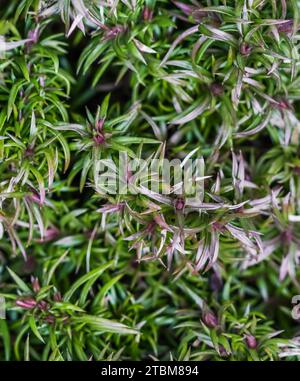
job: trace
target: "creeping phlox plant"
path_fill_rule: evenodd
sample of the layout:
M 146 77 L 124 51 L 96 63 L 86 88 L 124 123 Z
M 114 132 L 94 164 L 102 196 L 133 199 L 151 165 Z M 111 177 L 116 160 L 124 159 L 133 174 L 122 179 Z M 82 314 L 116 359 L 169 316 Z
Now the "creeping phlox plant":
M 0 360 L 214 360 L 218 361 L 245 360 L 300 360 L 299 309 L 300 280 L 300 59 L 300 0 L 0 0 Z

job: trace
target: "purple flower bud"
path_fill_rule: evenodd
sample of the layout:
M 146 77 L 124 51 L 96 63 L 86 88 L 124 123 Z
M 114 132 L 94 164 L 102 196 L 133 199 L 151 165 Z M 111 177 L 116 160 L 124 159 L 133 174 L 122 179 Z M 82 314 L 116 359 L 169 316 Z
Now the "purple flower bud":
M 32 275 L 31 280 L 32 288 L 35 293 L 39 292 L 40 290 L 40 286 L 39 281 L 37 277 L 33 277 Z
M 37 307 L 41 310 L 45 311 L 49 309 L 49 305 L 46 301 L 42 300 L 43 301 L 38 302 Z
M 227 357 L 228 355 L 228 354 L 225 348 L 223 347 L 225 346 L 220 345 L 219 348 L 219 352 L 221 357 Z
M 210 328 L 215 328 L 218 324 L 218 320 L 216 316 L 213 312 L 207 311 L 209 312 L 204 313 L 202 319 L 205 325 Z
M 153 17 L 153 10 L 152 10 L 148 7 L 146 6 L 143 10 L 143 19 L 146 21 L 151 21 Z
M 125 31 L 125 29 L 124 27 L 120 25 L 116 25 L 110 29 L 106 30 L 104 34 L 104 39 L 106 40 L 110 40 L 115 38 L 119 34 Z
M 247 345 L 249 349 L 256 349 L 257 347 L 257 341 L 255 337 L 252 335 L 248 334 L 245 336 L 245 340 Z
M 24 157 L 27 158 L 31 158 L 34 154 L 34 148 L 33 146 L 29 146 L 25 149 L 24 153 Z
M 183 210 L 185 206 L 185 201 L 182 197 L 178 197 L 174 202 L 174 206 L 176 210 Z
M 94 142 L 98 145 L 100 145 L 104 144 L 105 140 L 105 138 L 103 134 L 99 133 L 97 133 L 93 138 Z
M 28 298 L 24 299 L 20 299 L 16 300 L 16 305 L 24 309 L 32 309 L 36 307 L 37 303 L 35 299 L 31 298 Z
M 53 297 L 53 300 L 56 302 L 58 302 L 62 301 L 62 297 L 60 292 L 56 292 Z
M 286 20 L 282 23 L 278 25 L 277 24 L 277 28 L 278 32 L 283 33 L 289 34 L 293 32 L 293 30 L 294 20 L 290 19 L 291 20 Z
M 252 49 L 250 45 L 244 42 L 243 42 L 240 47 L 240 53 L 245 56 L 247 56 L 251 53 Z
M 224 93 L 224 89 L 222 85 L 218 83 L 214 83 L 210 86 L 210 90 L 213 96 L 220 96 Z
M 224 224 L 223 224 L 220 222 L 216 221 L 212 223 L 212 227 L 213 229 L 221 232 L 224 231 Z

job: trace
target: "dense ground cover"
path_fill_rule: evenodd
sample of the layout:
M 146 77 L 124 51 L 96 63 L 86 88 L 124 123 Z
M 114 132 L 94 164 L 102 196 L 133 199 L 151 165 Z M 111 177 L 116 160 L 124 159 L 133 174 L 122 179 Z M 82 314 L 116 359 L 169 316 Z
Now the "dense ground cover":
M 0 294 L 6 305 L 6 319 L 0 319 L 0 360 L 104 360 L 108 359 L 243 360 L 298 360 L 300 355 L 299 332 L 300 312 L 293 297 L 300 294 L 299 273 L 300 247 L 300 208 L 299 103 L 300 95 L 299 48 L 300 2 L 296 0 L 205 0 L 201 1 L 137 0 L 21 0 L 0 0 Z M 162 195 L 145 191 L 134 194 L 102 194 L 97 185 L 97 163 L 100 158 L 119 163 L 120 150 L 132 158 L 198 158 L 200 163 L 195 175 L 201 177 L 202 192 L 197 201 L 190 204 L 185 194 Z

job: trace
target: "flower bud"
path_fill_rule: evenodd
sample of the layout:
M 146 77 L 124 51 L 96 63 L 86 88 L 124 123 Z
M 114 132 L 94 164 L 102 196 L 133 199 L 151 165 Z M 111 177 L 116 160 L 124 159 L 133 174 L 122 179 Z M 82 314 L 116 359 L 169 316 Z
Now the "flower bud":
M 218 320 L 215 314 L 209 311 L 205 313 L 204 314 L 202 319 L 205 325 L 210 328 L 215 328 L 218 324 Z
M 62 297 L 60 292 L 56 292 L 53 297 L 53 300 L 56 302 L 58 302 L 62 301 Z
M 257 346 L 257 341 L 255 337 L 252 335 L 248 334 L 245 336 L 245 340 L 247 345 L 249 349 L 255 349 Z
M 40 310 L 45 311 L 49 309 L 49 305 L 46 301 L 42 300 L 39 302 L 38 302 L 37 306 Z
M 125 28 L 121 25 L 115 25 L 115 26 L 111 28 L 106 30 L 104 34 L 104 40 L 109 40 L 114 39 L 120 34 L 124 32 L 125 32 Z
M 33 298 L 27 298 L 25 299 L 20 299 L 16 300 L 16 305 L 24 309 L 32 309 L 36 307 L 37 303 Z
M 226 350 L 223 345 L 220 345 L 219 348 L 219 353 L 221 357 L 227 357 L 229 354 Z
M 218 83 L 214 83 L 210 86 L 210 90 L 213 96 L 221 96 L 223 94 L 224 90 L 223 86 L 220 84 Z
M 183 210 L 185 206 L 185 200 L 181 197 L 179 197 L 175 200 L 174 205 L 176 210 Z
M 250 54 L 252 49 L 250 45 L 244 42 L 240 47 L 240 53 L 245 56 L 249 55 Z
M 97 133 L 93 138 L 94 142 L 98 145 L 102 145 L 105 141 L 105 138 L 103 134 L 99 133 Z
M 40 291 L 40 286 L 39 281 L 37 277 L 31 277 L 31 282 L 33 291 L 36 293 Z
M 149 7 L 145 7 L 143 11 L 143 19 L 146 21 L 151 21 L 153 16 L 153 9 L 152 11 Z

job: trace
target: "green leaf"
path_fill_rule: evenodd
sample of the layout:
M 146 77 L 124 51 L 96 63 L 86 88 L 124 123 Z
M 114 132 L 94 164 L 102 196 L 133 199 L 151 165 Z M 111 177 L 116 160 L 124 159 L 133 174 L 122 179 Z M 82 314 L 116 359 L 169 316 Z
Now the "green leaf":
M 9 273 L 14 280 L 16 284 L 17 284 L 20 289 L 26 293 L 31 293 L 31 290 L 19 276 L 8 267 L 6 267 Z
M 80 278 L 73 284 L 65 295 L 64 298 L 65 301 L 69 301 L 72 296 L 76 290 L 89 280 L 95 277 L 99 277 L 104 271 L 110 267 L 111 267 L 114 262 L 115 261 L 111 261 L 107 263 L 96 268 Z
M 6 110 L 3 108 L 0 114 L 0 133 L 5 123 L 7 115 L 6 114 Z
M 24 350 L 24 361 L 30 361 L 30 337 L 28 333 L 25 343 Z
M 0 318 L 0 336 L 2 337 L 3 341 L 4 350 L 5 354 L 5 360 L 8 361 L 10 360 L 11 354 L 11 344 L 10 335 L 7 323 L 5 320 L 1 320 Z
M 45 342 L 38 330 L 38 328 L 37 328 L 35 320 L 33 316 L 30 316 L 29 319 L 29 324 L 31 329 L 37 338 L 43 343 L 45 343 Z
M 100 115 L 99 115 L 101 119 L 105 119 L 107 115 L 107 112 L 109 104 L 111 94 L 110 93 L 106 95 L 101 105 L 100 111 Z
M 95 330 L 101 332 L 107 332 L 121 334 L 137 334 L 140 332 L 137 330 L 129 327 L 121 323 L 96 316 L 88 315 L 84 315 L 86 316 L 78 317 L 74 317 L 71 319 L 75 322 L 78 322 L 86 324 L 93 330 Z
M 21 70 L 23 74 L 25 79 L 29 82 L 30 81 L 30 77 L 28 68 L 26 64 L 24 56 L 16 58 L 16 62 Z
M 157 140 L 150 138 L 133 137 L 127 136 L 117 136 L 119 137 L 114 137 L 114 142 L 117 143 L 125 145 L 128 144 L 142 144 L 140 143 L 149 144 L 160 144 L 161 142 Z
M 84 312 L 84 310 L 76 305 L 66 302 L 56 302 L 53 307 L 53 311 L 55 309 L 57 309 L 63 312 Z
M 117 283 L 119 282 L 119 280 L 124 276 L 122 275 L 118 275 L 110 280 L 104 284 L 97 296 L 95 297 L 94 301 L 94 305 L 99 305 L 97 304 L 104 305 L 104 299 L 107 294 L 112 287 Z
M 26 82 L 25 80 L 21 80 L 14 84 L 10 92 L 8 101 L 7 110 L 7 119 L 8 121 L 10 117 L 14 106 L 15 105 L 15 101 L 18 93 L 22 87 Z

